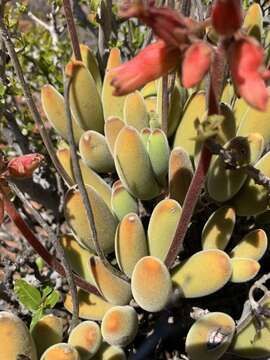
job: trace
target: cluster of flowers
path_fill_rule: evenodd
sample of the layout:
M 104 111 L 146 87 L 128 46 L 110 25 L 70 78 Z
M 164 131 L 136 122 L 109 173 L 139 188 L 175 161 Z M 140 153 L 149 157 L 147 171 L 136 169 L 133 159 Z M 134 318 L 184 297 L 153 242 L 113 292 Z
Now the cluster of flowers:
M 157 8 L 153 0 L 148 0 L 145 4 L 144 0 L 135 0 L 135 2 L 125 2 L 120 9 L 120 15 L 127 18 L 136 17 L 153 29 L 154 33 L 157 37 L 157 41 L 149 45 L 130 61 L 112 70 L 113 74 L 112 84 L 115 89 L 114 94 L 120 96 L 132 92 L 145 84 L 162 76 L 173 70 L 178 70 L 182 85 L 187 88 L 197 85 L 203 78 L 209 70 L 214 60 L 217 47 L 202 39 L 202 31 L 207 24 L 211 25 L 219 36 L 219 42 L 225 50 L 233 82 L 238 93 L 251 106 L 262 111 L 266 109 L 268 98 L 268 91 L 264 80 L 270 79 L 270 71 L 263 66 L 264 51 L 260 44 L 253 38 L 245 35 L 241 31 L 243 15 L 241 0 L 216 0 L 212 7 L 210 19 L 200 23 L 184 16 L 175 10 L 165 7 Z

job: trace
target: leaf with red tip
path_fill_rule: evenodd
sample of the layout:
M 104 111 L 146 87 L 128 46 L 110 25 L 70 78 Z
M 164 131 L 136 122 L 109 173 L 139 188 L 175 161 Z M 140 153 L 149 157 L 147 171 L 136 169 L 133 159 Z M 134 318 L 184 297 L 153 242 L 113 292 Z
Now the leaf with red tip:
M 207 43 L 202 41 L 198 41 L 189 47 L 185 54 L 184 59 L 182 63 L 182 82 L 183 86 L 187 88 L 192 87 L 198 84 L 203 78 L 209 69 L 211 64 L 212 53 L 212 49 Z

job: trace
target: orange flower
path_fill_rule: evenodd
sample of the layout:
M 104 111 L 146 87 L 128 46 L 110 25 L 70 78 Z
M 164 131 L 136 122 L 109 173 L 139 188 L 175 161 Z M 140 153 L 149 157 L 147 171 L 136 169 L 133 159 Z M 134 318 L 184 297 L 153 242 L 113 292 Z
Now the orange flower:
M 32 153 L 34 154 L 29 154 L 20 156 L 13 159 L 8 162 L 7 168 L 8 174 L 14 177 L 19 178 L 26 178 L 31 177 L 33 173 L 39 166 L 41 162 L 44 158 L 42 154 Z
M 211 17 L 211 21 L 214 28 L 218 34 L 229 37 L 233 35 L 237 30 L 239 30 L 242 24 L 243 18 L 241 3 L 241 0 L 216 0 L 212 8 Z
M 244 37 L 233 42 L 229 49 L 229 62 L 233 81 L 240 96 L 242 96 L 250 106 L 262 111 L 266 110 L 268 99 L 268 91 L 264 81 L 265 78 L 269 78 L 269 72 L 265 71 L 263 67 L 264 55 L 264 50 L 255 39 L 248 37 Z
M 140 88 L 147 83 L 158 78 L 174 69 L 179 61 L 180 51 L 176 48 L 171 48 L 166 45 L 164 41 L 160 40 L 144 48 L 140 53 L 131 60 L 111 70 L 113 76 L 111 84 L 115 87 L 114 95 L 121 96 L 134 91 Z
M 212 50 L 211 46 L 206 43 L 207 42 L 199 41 L 189 47 L 185 53 L 183 62 L 182 63 L 182 82 L 183 86 L 187 88 L 192 87 L 198 84 L 203 78 L 208 71 L 210 67 L 212 59 Z

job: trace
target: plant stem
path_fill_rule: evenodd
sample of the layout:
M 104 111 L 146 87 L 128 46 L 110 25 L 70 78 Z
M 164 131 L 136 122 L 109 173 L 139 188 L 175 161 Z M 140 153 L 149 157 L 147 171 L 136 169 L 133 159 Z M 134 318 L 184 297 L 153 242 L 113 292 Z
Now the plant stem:
M 189 224 L 195 207 L 201 192 L 202 187 L 211 161 L 212 155 L 208 148 L 204 145 L 201 151 L 199 162 L 187 193 L 183 204 L 183 208 L 180 220 L 177 227 L 173 240 L 166 258 L 165 263 L 167 267 L 171 267 L 174 263 L 177 256 L 182 247 L 183 242 L 188 229 Z
M 170 268 L 174 263 L 178 254 L 183 246 L 183 242 L 185 238 L 191 218 L 198 200 L 211 162 L 212 154 L 206 145 L 207 144 L 203 144 L 198 164 L 194 175 L 184 201 L 181 217 L 178 223 L 174 237 L 171 245 L 165 260 L 165 264 Z M 208 115 L 219 114 L 219 99 L 221 91 L 225 64 L 222 44 L 221 44 L 217 50 L 215 56 L 214 61 L 211 67 L 210 80 L 208 91 Z
M 73 308 L 72 315 L 71 330 L 78 324 L 79 320 L 79 305 L 77 291 L 71 266 L 66 256 L 64 249 L 63 249 L 59 240 L 55 233 L 52 231 L 50 227 L 37 210 L 35 210 L 31 204 L 26 198 L 16 185 L 9 182 L 11 188 L 21 201 L 24 206 L 29 210 L 35 219 L 47 233 L 51 243 L 54 245 L 57 254 L 62 263 L 70 290 L 71 295 L 72 299 L 72 304 Z
M 123 273 L 119 271 L 111 265 L 105 256 L 103 251 L 99 244 L 93 211 L 92 206 L 88 197 L 88 194 L 83 180 L 78 158 L 74 136 L 73 128 L 72 123 L 72 117 L 70 108 L 69 93 L 72 80 L 72 77 L 68 77 L 64 83 L 64 92 L 65 108 L 67 119 L 68 140 L 70 145 L 72 165 L 75 180 L 78 185 L 79 190 L 82 197 L 83 204 L 85 209 L 90 230 L 92 234 L 92 238 L 95 248 L 97 254 L 105 267 L 114 275 L 126 281 L 127 277 Z
M 64 277 L 65 275 L 65 271 L 63 267 L 60 262 L 58 262 L 56 258 L 47 251 L 47 250 L 39 240 L 34 234 L 27 224 L 23 219 L 13 204 L 5 194 L 3 190 L 0 188 L 1 193 L 3 194 L 5 209 L 9 217 L 14 223 L 20 231 L 27 241 L 34 249 L 39 255 L 48 265 L 50 267 Z M 85 291 L 96 295 L 102 297 L 98 290 L 92 285 L 77 275 L 75 273 L 74 276 L 75 284 Z
M 169 103 L 168 84 L 168 75 L 166 75 L 162 77 L 162 129 L 165 134 L 167 134 L 168 128 L 168 115 Z
M 4 23 L 2 18 L 0 16 L 0 35 L 4 42 L 9 54 L 10 58 L 23 91 L 26 101 L 27 105 L 32 116 L 39 130 L 41 136 L 50 156 L 53 163 L 58 172 L 62 175 L 64 179 L 68 186 L 72 186 L 72 179 L 68 175 L 59 161 L 56 155 L 54 147 L 48 135 L 40 115 L 38 110 L 33 99 L 29 85 L 26 82 L 24 78 L 23 71 L 21 66 L 8 30 Z
M 72 10 L 70 2 L 70 0 L 63 0 L 63 5 L 66 19 L 73 50 L 76 60 L 80 61 L 82 60 L 79 42 L 75 24 Z

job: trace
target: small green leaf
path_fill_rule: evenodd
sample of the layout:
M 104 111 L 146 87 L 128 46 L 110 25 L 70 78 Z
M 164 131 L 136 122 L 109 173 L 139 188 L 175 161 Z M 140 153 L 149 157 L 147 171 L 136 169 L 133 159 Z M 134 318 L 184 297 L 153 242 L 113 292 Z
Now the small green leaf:
M 47 297 L 52 293 L 53 289 L 51 286 L 47 285 L 41 289 L 42 293 L 42 300 L 43 302 L 46 298 Z
M 60 299 L 60 295 L 58 291 L 54 290 L 47 296 L 47 297 L 44 302 L 44 308 L 48 309 L 46 308 L 52 309 Z
M 14 290 L 16 295 L 21 303 L 28 309 L 32 311 L 36 311 L 39 307 L 42 299 L 41 300 L 41 295 L 38 289 L 37 289 L 33 286 L 29 284 L 24 280 L 20 279 L 19 279 L 15 281 L 15 283 Z
M 35 262 L 37 266 L 39 271 L 41 271 L 43 268 L 45 264 L 44 260 L 40 257 L 38 257 Z
M 6 86 L 1 83 L 0 84 L 0 96 L 4 96 L 4 95 L 6 91 Z
M 38 310 L 34 312 L 32 318 L 30 326 L 30 332 L 31 332 L 37 323 L 42 317 L 44 313 L 43 307 L 41 307 L 37 309 Z

